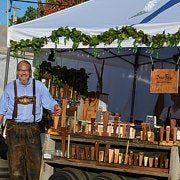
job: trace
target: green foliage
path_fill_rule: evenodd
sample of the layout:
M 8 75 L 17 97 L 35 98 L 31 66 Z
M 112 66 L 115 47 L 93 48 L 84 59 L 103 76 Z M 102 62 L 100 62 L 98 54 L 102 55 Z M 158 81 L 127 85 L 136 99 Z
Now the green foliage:
M 27 8 L 24 15 L 21 17 L 17 17 L 17 20 L 16 24 L 18 24 L 29 21 L 36 19 L 36 18 L 41 16 L 42 14 L 42 9 L 35 9 L 34 7 L 31 6 L 27 7 Z M 13 25 L 13 21 L 14 20 L 10 19 L 10 25 Z
M 53 85 L 56 85 L 60 87 L 64 87 L 65 84 L 67 84 L 71 87 L 73 87 L 73 91 L 74 90 L 81 93 L 83 95 L 85 95 L 87 92 L 88 87 L 87 85 L 87 81 L 89 77 L 90 74 L 87 74 L 85 70 L 85 69 L 82 68 L 79 70 L 73 68 L 69 69 L 68 70 L 66 66 L 62 67 L 58 66 L 60 65 L 55 66 L 51 66 L 51 63 L 46 61 L 43 62 L 43 63 L 38 66 L 36 66 L 35 72 L 37 73 L 33 75 L 36 75 L 35 78 L 40 80 L 40 79 L 44 78 L 44 74 L 49 74 Z
M 32 40 L 26 39 L 28 40 L 22 40 L 19 42 L 10 40 L 10 49 L 14 54 L 16 58 L 19 51 L 23 55 L 28 49 L 32 49 L 35 53 L 40 54 L 42 49 L 47 43 L 49 41 L 53 42 L 56 48 L 59 43 L 59 38 L 63 37 L 64 39 L 64 43 L 65 45 L 67 41 L 72 40 L 73 44 L 71 48 L 76 49 L 78 48 L 80 43 L 81 43 L 86 46 L 91 48 L 95 48 L 100 44 L 104 44 L 104 46 L 109 45 L 115 41 L 119 42 L 118 43 L 117 48 L 121 48 L 121 43 L 126 40 L 131 39 L 135 40 L 134 41 L 134 49 L 136 50 L 138 46 L 145 45 L 150 48 L 150 53 L 152 53 L 155 49 L 159 49 L 164 46 L 172 47 L 177 45 L 180 44 L 180 28 L 176 33 L 172 34 L 166 34 L 164 31 L 162 34 L 158 34 L 153 36 L 146 34 L 141 30 L 137 31 L 134 27 L 130 26 L 125 26 L 120 29 L 116 28 L 115 29 L 111 28 L 108 30 L 98 35 L 94 35 L 90 36 L 83 33 L 75 28 L 71 29 L 67 27 L 62 27 L 56 30 L 52 31 L 50 37 L 33 38 Z

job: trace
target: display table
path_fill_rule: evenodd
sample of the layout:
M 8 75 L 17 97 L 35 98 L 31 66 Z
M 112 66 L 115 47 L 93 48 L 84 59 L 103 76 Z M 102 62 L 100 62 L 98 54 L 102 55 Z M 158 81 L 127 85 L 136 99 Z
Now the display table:
M 53 174 L 53 166 L 60 169 L 64 167 L 69 166 L 79 168 L 86 168 L 92 171 L 96 170 L 103 171 L 110 171 L 116 173 L 121 173 L 124 175 L 133 174 L 137 175 L 146 176 L 161 177 L 167 179 L 176 180 L 180 180 L 180 166 L 179 157 L 178 146 L 169 146 L 154 144 L 148 144 L 144 142 L 139 142 L 141 141 L 136 142 L 130 139 L 129 146 L 129 151 L 140 152 L 144 152 L 145 155 L 150 157 L 153 156 L 160 156 L 162 153 L 165 156 L 169 157 L 169 163 L 168 168 L 163 167 L 158 167 L 138 166 L 121 164 L 115 163 L 102 162 L 95 160 L 88 160 L 81 158 L 75 158 L 70 156 L 70 158 L 62 158 L 58 159 L 54 157 L 50 159 L 43 160 L 42 167 L 41 175 L 41 179 L 45 180 Z M 121 152 L 125 152 L 127 145 L 127 139 L 124 139 L 112 137 L 92 136 L 90 135 L 72 134 L 70 140 L 70 145 L 72 148 L 73 144 L 79 144 L 81 149 L 87 146 L 93 146 L 97 141 L 99 144 L 99 149 L 105 149 L 106 144 L 110 144 L 112 148 L 119 148 Z M 61 136 L 57 135 L 48 135 L 47 133 L 44 146 L 44 150 L 50 150 L 55 152 L 55 149 L 61 149 Z M 68 140 L 66 137 L 66 150 L 67 148 Z

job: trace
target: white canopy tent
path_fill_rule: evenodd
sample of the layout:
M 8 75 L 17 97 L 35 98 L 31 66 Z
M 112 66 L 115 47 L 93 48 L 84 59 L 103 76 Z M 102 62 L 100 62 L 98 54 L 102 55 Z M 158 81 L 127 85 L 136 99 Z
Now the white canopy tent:
M 32 21 L 16 25 L 10 27 L 8 31 L 8 40 L 20 41 L 22 39 L 31 39 L 34 37 L 49 37 L 52 31 L 62 27 L 75 28 L 88 35 L 95 35 L 100 34 L 110 28 L 120 28 L 123 26 L 132 26 L 139 30 L 141 30 L 150 35 L 154 35 L 165 32 L 168 33 L 174 33 L 178 31 L 180 27 L 180 0 L 128 0 L 124 1 L 116 0 L 90 0 L 90 1 Z M 63 37 L 61 38 L 56 50 L 58 55 L 57 60 L 58 64 L 64 66 L 78 68 L 84 67 L 88 73 L 92 73 L 89 80 L 89 90 L 96 90 L 97 79 L 94 67 L 92 62 L 94 62 L 100 67 L 102 63 L 102 60 L 105 60 L 105 67 L 103 76 L 104 86 L 103 88 L 104 92 L 109 94 L 109 110 L 113 112 L 120 112 L 123 116 L 123 120 L 136 119 L 144 120 L 145 115 L 152 115 L 158 94 L 150 94 L 149 90 L 151 62 L 146 48 L 142 46 L 142 47 L 138 49 L 138 53 L 134 53 L 131 48 L 133 45 L 133 40 L 131 39 L 122 43 L 123 48 L 119 53 L 117 49 L 117 43 L 116 41 L 109 45 L 100 44 L 98 47 L 98 55 L 96 59 L 92 55 L 92 50 L 80 44 L 77 51 L 72 51 L 68 49 L 72 47 L 72 41 L 68 41 L 65 46 Z M 162 48 L 159 53 L 158 60 L 154 54 L 152 57 L 153 61 L 158 63 L 156 63 L 155 67 L 175 67 L 172 57 L 175 54 L 179 53 L 178 46 L 173 48 Z M 40 57 L 44 60 L 47 60 L 47 56 L 51 49 L 55 47 L 54 43 L 50 42 L 44 47 L 44 54 Z M 136 87 L 136 92 L 131 91 Z
M 111 1 L 107 0 L 91 0 L 87 2 L 64 10 L 59 12 L 54 13 L 32 21 L 21 24 L 16 25 L 9 28 L 9 39 L 18 41 L 21 39 L 31 39 L 34 37 L 39 37 L 50 36 L 51 32 L 56 29 L 60 27 L 74 27 L 83 32 L 91 35 L 95 34 L 99 34 L 110 28 L 120 27 L 128 25 L 128 26 L 132 25 L 138 29 L 142 30 L 146 33 L 153 35 L 164 31 L 168 33 L 173 33 L 177 32 L 180 26 L 179 15 L 179 6 L 180 8 L 179 0 L 138 0 L 128 0 L 124 1 L 114 0 Z M 67 47 L 71 48 L 73 46 L 69 41 L 66 46 L 62 43 L 59 44 L 59 47 Z M 47 48 L 54 48 L 54 44 L 48 43 Z M 132 46 L 128 43 L 124 41 L 124 46 L 127 47 Z M 141 15 L 134 17 L 133 16 L 141 12 L 142 11 Z M 117 47 L 116 41 L 111 47 Z M 143 14 L 143 10 L 148 12 Z

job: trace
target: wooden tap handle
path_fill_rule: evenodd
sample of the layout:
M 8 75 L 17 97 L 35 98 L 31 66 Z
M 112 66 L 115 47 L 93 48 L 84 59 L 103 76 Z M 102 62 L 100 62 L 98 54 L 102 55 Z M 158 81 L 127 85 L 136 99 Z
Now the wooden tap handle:
M 159 157 L 159 164 L 160 168 L 164 168 L 164 155 L 162 153 Z
M 172 130 L 172 138 L 173 142 L 176 142 L 177 138 L 177 127 L 173 127 Z
M 95 160 L 98 161 L 99 161 L 99 142 L 97 140 L 95 143 Z
M 68 100 L 67 99 L 63 99 L 62 102 L 62 112 L 61 123 L 61 127 L 66 127 L 66 113 Z
M 91 134 L 94 134 L 95 132 L 95 118 L 91 118 Z
M 55 98 L 59 99 L 59 88 L 60 87 L 56 86 L 55 93 Z
M 166 142 L 169 142 L 170 136 L 170 126 L 166 126 Z
M 143 134 L 143 136 L 142 140 L 147 140 L 147 127 L 146 123 L 141 123 Z
M 89 160 L 89 147 L 87 146 L 85 146 L 85 159 L 88 160 Z
M 80 148 L 78 144 L 77 143 L 75 147 L 76 157 L 78 159 L 80 159 Z
M 110 113 L 108 111 L 104 111 L 106 112 L 103 112 L 103 135 L 106 136 L 107 134 L 107 130 L 108 126 L 109 118 Z
M 114 149 L 114 163 L 118 163 L 119 161 L 119 149 Z
M 68 141 L 67 154 L 67 158 L 70 158 L 70 134 L 68 134 Z
M 109 153 L 110 145 L 109 143 L 107 144 L 106 145 L 104 158 L 104 162 L 108 162 L 109 157 Z
M 139 166 L 142 166 L 143 165 L 144 153 L 145 152 L 139 152 Z
M 157 168 L 159 167 L 159 157 L 157 155 L 154 159 L 154 167 Z
M 53 125 L 54 129 L 57 129 L 58 128 L 59 120 L 59 116 L 58 115 L 54 115 L 53 118 Z
M 85 159 L 85 153 L 84 149 L 80 149 L 80 159 L 83 160 Z
M 138 166 L 139 164 L 139 154 L 138 153 L 134 153 L 133 155 L 134 159 L 133 157 L 134 165 L 134 166 Z
M 126 138 L 126 126 L 128 125 L 124 124 L 122 126 L 123 130 L 122 131 L 122 138 Z
M 116 134 L 117 130 L 119 117 L 116 117 L 115 115 L 114 120 L 114 126 L 113 128 L 114 132 L 114 136 Z
M 128 138 L 130 137 L 130 124 L 127 124 L 126 129 L 126 136 L 125 134 L 126 138 Z
M 65 87 L 64 93 L 65 91 L 64 95 L 64 98 L 67 99 L 69 94 L 69 86 L 66 82 L 64 89 Z
M 72 148 L 71 155 L 72 159 L 76 158 L 75 145 L 73 143 Z
M 62 127 L 61 128 L 61 140 L 62 152 L 62 156 L 65 157 L 66 147 L 66 128 Z
M 126 147 L 126 151 L 125 153 L 127 156 L 129 149 L 129 141 L 128 139 Z
M 129 162 L 128 160 L 129 164 L 129 165 L 133 165 L 133 153 L 134 152 L 130 151 L 129 156 Z
M 162 142 L 164 138 L 164 127 L 162 127 L 164 126 L 160 127 L 160 142 Z
M 91 148 L 91 160 L 95 160 L 95 147 L 93 145 Z

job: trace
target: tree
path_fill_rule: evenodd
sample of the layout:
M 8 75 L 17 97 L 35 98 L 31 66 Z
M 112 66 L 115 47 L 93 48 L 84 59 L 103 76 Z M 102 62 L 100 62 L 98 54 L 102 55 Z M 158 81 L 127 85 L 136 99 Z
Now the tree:
M 37 9 L 31 6 L 26 9 L 24 16 L 20 17 L 14 17 L 14 13 L 9 20 L 10 21 L 10 25 L 17 24 L 29 21 L 37 18 L 40 17 L 56 12 L 72 6 L 88 1 L 89 0 L 46 0 L 46 4 L 41 4 L 41 1 L 39 4 Z
M 72 6 L 88 1 L 86 0 L 46 0 L 47 2 L 47 4 L 43 5 L 45 4 L 40 5 L 40 9 L 41 8 L 43 13 L 45 13 L 42 15 L 46 15 L 59 11 Z
M 41 16 L 42 16 L 43 12 L 42 14 L 42 9 L 38 8 L 37 9 L 31 6 L 30 7 L 29 6 L 25 12 L 24 16 L 20 17 L 17 17 L 15 22 L 14 19 L 13 14 L 11 17 L 10 21 L 10 25 L 17 24 L 29 21 L 37 18 Z

